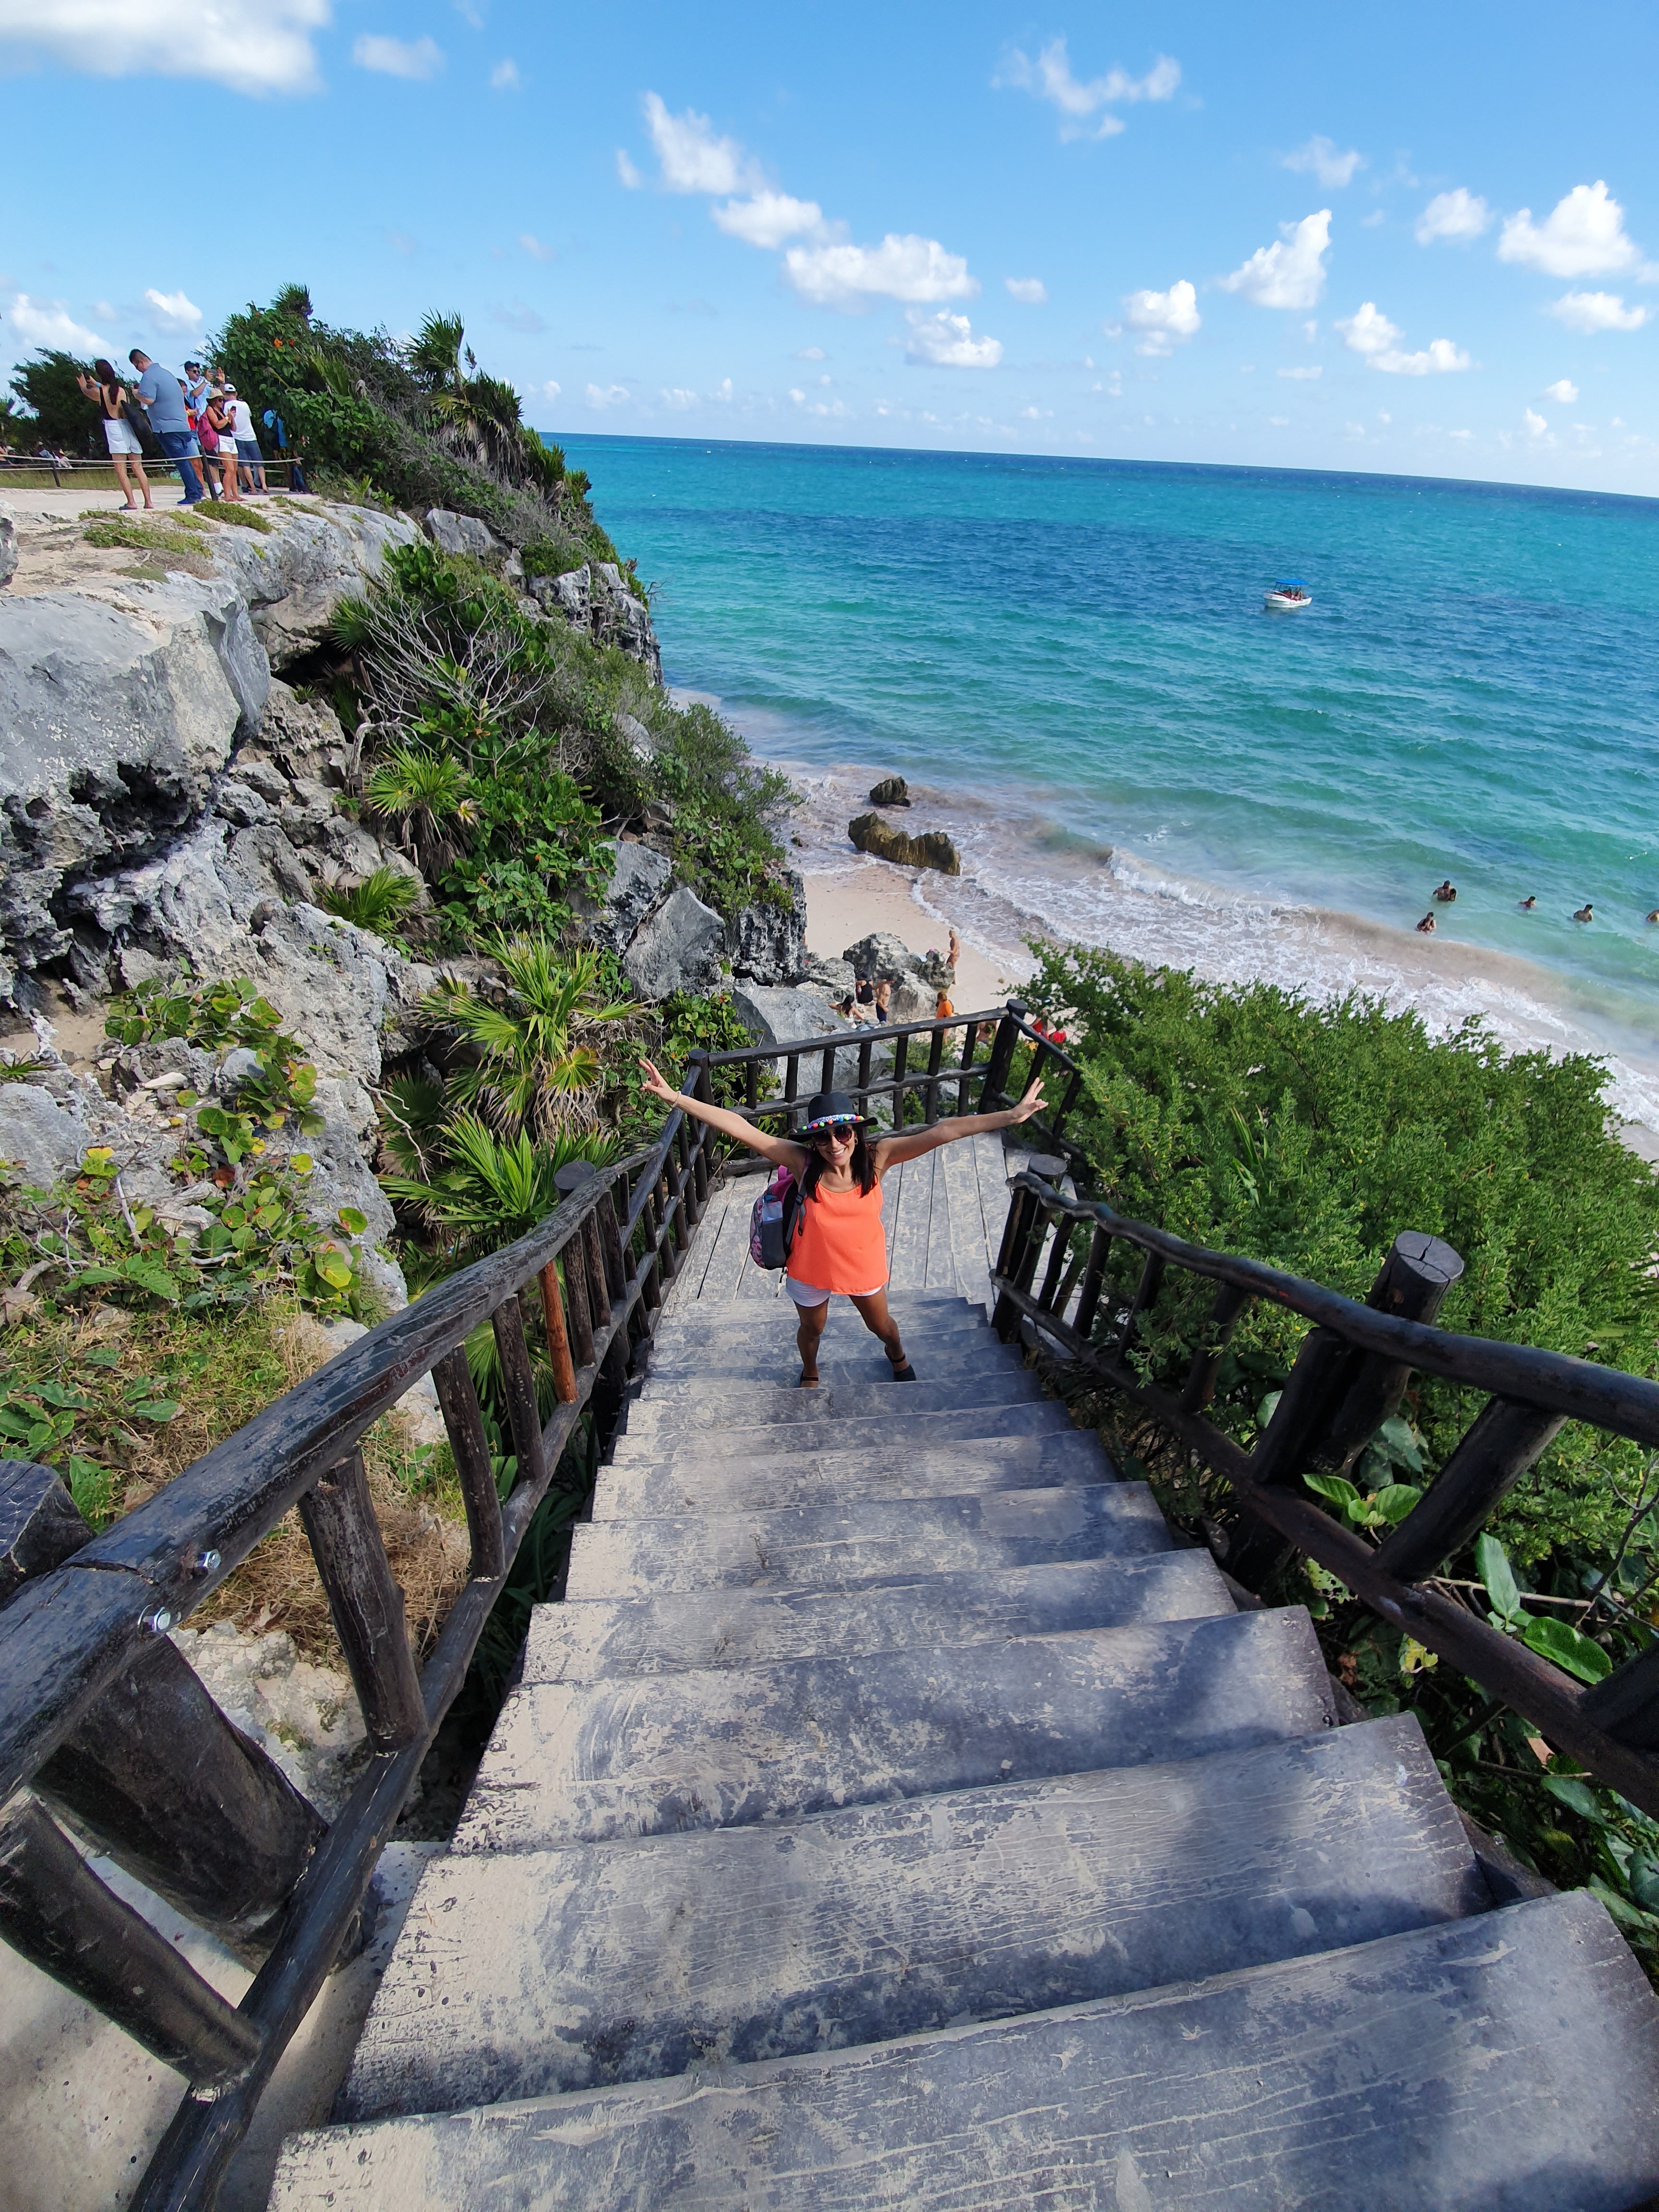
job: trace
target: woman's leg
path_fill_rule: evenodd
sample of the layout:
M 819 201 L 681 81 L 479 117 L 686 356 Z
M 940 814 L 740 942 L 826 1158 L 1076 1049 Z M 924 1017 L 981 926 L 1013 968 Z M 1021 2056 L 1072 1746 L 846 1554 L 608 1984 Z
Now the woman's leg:
M 133 495 L 133 489 L 127 475 L 126 456 L 121 453 L 112 451 L 110 457 L 125 507 L 136 509 L 137 503 Z
M 889 1311 L 884 1288 L 867 1297 L 854 1297 L 852 1301 L 867 1328 L 882 1340 L 890 1364 L 896 1372 L 909 1364 L 902 1345 L 900 1328 Z
M 136 454 L 131 457 L 131 464 L 139 486 L 143 490 L 144 507 L 148 510 L 152 509 L 151 489 L 145 472 L 142 459 Z
M 826 1299 L 816 1306 L 798 1306 L 797 1342 L 802 1364 L 801 1383 L 803 1387 L 816 1387 L 817 1383 L 817 1352 L 830 1308 L 830 1301 Z

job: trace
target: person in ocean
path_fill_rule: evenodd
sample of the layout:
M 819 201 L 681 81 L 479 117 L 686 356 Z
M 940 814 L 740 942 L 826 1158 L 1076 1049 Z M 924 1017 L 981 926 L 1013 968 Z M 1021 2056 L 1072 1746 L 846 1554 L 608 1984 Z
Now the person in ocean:
M 1433 891 L 1432 896 L 1437 902 L 1454 902 L 1457 896 L 1457 890 L 1448 878 Z
M 1432 912 L 1426 914 L 1416 926 L 1417 933 L 1435 933 L 1437 926 Z
M 1572 917 L 1577 923 L 1590 923 L 1593 920 L 1593 908 L 1589 901 L 1579 909 L 1576 910 Z
M 831 1090 L 809 1100 L 805 1121 L 796 1137 L 775 1135 L 757 1127 L 741 1115 L 672 1090 L 649 1059 L 641 1059 L 645 1091 L 746 1146 L 775 1166 L 787 1166 L 799 1185 L 803 1201 L 785 1285 L 798 1310 L 797 1343 L 801 1360 L 800 1388 L 818 1388 L 817 1352 L 833 1296 L 848 1297 L 868 1330 L 882 1340 L 896 1382 L 917 1380 L 887 1303 L 888 1255 L 882 1216 L 882 1178 L 890 1169 L 954 1141 L 1024 1123 L 1042 1109 L 1042 1083 L 1034 1082 L 1016 1106 L 998 1112 L 950 1117 L 933 1124 L 879 1135 L 847 1094 Z
M 1537 902 L 1535 895 L 1530 895 L 1519 901 L 1520 910 L 1531 911 L 1535 908 Z

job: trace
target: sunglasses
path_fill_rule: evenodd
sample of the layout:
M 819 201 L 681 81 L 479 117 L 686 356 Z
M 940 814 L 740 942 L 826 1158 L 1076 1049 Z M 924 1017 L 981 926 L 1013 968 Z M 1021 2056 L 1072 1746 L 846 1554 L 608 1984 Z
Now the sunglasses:
M 806 1133 L 809 1141 L 816 1145 L 833 1144 L 838 1140 L 853 1141 L 858 1134 L 858 1124 L 848 1123 L 822 1127 Z

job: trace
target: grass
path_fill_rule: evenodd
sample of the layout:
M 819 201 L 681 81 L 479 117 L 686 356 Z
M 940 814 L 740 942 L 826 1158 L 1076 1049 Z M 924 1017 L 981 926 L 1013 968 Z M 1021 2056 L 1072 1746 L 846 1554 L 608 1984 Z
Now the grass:
M 185 519 L 179 517 L 148 528 L 131 521 L 106 517 L 88 525 L 83 533 L 85 542 L 100 550 L 130 550 L 155 557 L 168 556 L 201 574 L 209 573 L 200 534 L 179 526 Z
M 204 501 L 191 515 L 191 523 L 199 528 L 211 524 L 242 528 L 264 535 L 274 534 L 274 526 L 264 516 L 245 504 L 222 500 L 210 503 Z

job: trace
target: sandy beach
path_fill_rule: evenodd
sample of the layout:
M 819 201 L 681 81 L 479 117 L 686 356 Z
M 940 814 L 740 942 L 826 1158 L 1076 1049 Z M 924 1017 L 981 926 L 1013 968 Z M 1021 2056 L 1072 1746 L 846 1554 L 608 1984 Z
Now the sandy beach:
M 945 948 L 951 916 L 946 903 L 951 881 L 929 871 L 910 871 L 881 860 L 849 856 L 848 866 L 832 873 L 805 874 L 809 949 L 817 956 L 838 958 L 848 946 L 875 931 L 891 933 L 917 954 Z M 962 941 L 953 1003 L 960 1012 L 980 1012 L 1002 1004 L 1030 965 L 1014 970 L 970 942 L 957 920 Z

